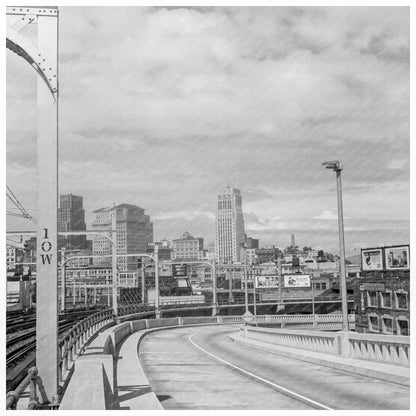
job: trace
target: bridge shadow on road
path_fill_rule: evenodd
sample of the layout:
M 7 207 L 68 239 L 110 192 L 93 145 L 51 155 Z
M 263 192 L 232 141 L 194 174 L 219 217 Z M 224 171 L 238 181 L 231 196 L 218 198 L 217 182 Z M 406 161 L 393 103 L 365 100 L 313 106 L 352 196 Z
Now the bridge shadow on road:
M 145 385 L 127 385 L 125 386 L 118 386 L 114 402 L 114 406 L 113 409 L 122 410 L 130 410 L 130 407 L 126 406 L 122 406 L 123 402 L 133 399 L 152 392 L 151 386 Z M 119 394 L 125 392 L 121 395 Z

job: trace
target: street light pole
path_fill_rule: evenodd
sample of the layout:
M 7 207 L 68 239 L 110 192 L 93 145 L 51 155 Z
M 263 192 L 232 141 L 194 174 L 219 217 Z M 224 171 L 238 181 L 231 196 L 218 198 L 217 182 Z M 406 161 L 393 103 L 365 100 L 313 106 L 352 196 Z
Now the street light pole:
M 339 240 L 340 262 L 340 287 L 342 303 L 342 331 L 349 331 L 348 318 L 348 308 L 347 297 L 346 278 L 345 255 L 344 230 L 343 217 L 342 191 L 341 182 L 341 177 L 342 165 L 340 161 L 331 161 L 322 163 L 325 168 L 330 169 L 336 172 L 337 193 L 338 213 Z
M 247 255 L 246 248 L 243 248 L 244 252 L 244 271 L 245 289 L 245 312 L 247 313 L 249 312 L 248 307 L 248 296 L 247 277 Z

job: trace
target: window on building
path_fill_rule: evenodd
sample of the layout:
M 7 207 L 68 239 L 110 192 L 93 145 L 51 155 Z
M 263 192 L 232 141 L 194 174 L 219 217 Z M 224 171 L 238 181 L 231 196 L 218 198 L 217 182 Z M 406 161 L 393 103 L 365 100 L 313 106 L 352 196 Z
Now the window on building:
M 379 332 L 379 317 L 375 315 L 370 315 L 368 320 L 369 324 L 369 331 L 374 332 Z
M 386 334 L 392 334 L 393 332 L 393 319 L 390 317 L 383 317 L 382 320 L 382 332 Z
M 403 335 L 408 336 L 409 334 L 409 324 L 408 320 L 404 319 L 397 319 L 397 323 L 398 335 Z
M 322 290 L 326 290 L 327 288 L 327 284 L 325 283 L 321 283 L 321 288 Z
M 381 297 L 381 306 L 384 308 L 391 308 L 392 306 L 392 293 L 390 292 L 382 292 L 380 293 Z
M 378 306 L 377 301 L 377 292 L 373 291 L 367 291 L 367 300 L 368 306 L 376 307 Z
M 407 293 L 405 292 L 396 292 L 396 305 L 397 309 L 408 309 Z

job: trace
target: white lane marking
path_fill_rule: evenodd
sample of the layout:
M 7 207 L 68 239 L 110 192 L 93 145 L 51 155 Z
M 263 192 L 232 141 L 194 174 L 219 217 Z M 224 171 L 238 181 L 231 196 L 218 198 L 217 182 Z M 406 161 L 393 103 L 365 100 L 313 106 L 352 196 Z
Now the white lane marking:
M 254 378 L 259 380 L 264 383 L 272 386 L 277 389 L 281 390 L 291 395 L 301 399 L 309 403 L 313 404 L 322 408 L 326 410 L 335 410 L 333 409 L 313 400 L 299 394 L 267 380 L 230 363 L 211 353 L 196 344 L 192 339 L 192 337 L 197 334 L 193 334 L 188 337 L 189 341 L 197 348 L 208 355 L 217 360 L 225 364 L 226 365 L 234 368 L 241 372 L 246 374 Z

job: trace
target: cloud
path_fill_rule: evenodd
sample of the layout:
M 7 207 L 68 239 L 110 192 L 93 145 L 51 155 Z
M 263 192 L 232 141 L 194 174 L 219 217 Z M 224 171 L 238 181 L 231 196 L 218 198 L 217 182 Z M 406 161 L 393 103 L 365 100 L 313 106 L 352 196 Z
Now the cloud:
M 325 210 L 319 215 L 314 217 L 314 219 L 329 220 L 337 220 L 338 218 L 338 216 L 331 211 L 329 210 Z
M 62 7 L 60 15 L 60 191 L 84 195 L 84 204 L 89 212 L 114 201 L 136 203 L 155 219 L 155 235 L 181 236 L 185 226 L 196 227 L 191 233 L 213 238 L 213 221 L 217 191 L 228 182 L 241 190 L 247 230 L 265 241 L 286 243 L 279 233 L 290 233 L 291 228 L 314 241 L 331 244 L 332 238 L 316 232 L 328 226 L 328 236 L 335 231 L 330 223 L 336 209 L 335 176 L 321 167 L 322 161 L 337 159 L 344 161 L 343 182 L 345 216 L 352 219 L 409 220 L 409 11 L 401 7 L 115 7 Z M 13 53 L 7 52 L 7 181 L 28 201 L 36 200 L 33 182 L 36 122 L 36 73 Z M 394 241 L 394 230 L 389 228 L 387 235 Z

